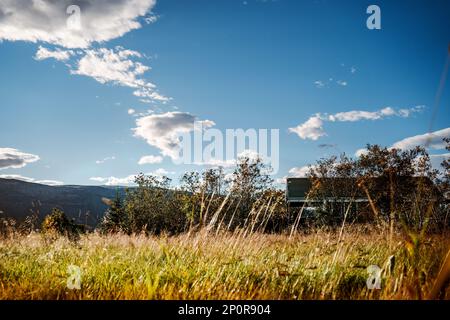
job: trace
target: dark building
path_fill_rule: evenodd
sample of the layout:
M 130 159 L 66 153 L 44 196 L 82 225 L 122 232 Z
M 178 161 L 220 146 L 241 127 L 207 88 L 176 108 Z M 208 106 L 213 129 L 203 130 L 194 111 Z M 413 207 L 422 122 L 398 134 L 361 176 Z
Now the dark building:
M 364 194 L 363 190 L 357 187 L 357 183 L 356 179 L 336 178 L 331 178 L 323 179 L 323 184 L 324 183 L 335 188 L 322 188 L 323 191 L 320 197 L 312 194 L 312 181 L 308 178 L 287 178 L 286 197 L 286 203 L 291 207 L 301 207 L 306 203 L 313 206 L 316 206 L 325 201 L 338 202 L 368 202 L 367 198 Z M 345 186 L 354 186 L 350 190 L 346 190 Z M 333 189 L 337 190 L 339 192 L 333 192 Z
M 286 202 L 290 220 L 292 219 L 291 215 L 297 213 L 302 209 L 302 218 L 315 217 L 318 212 L 326 213 L 328 217 L 338 220 L 342 218 L 346 212 L 351 216 L 358 216 L 358 219 L 371 219 L 375 206 L 378 214 L 388 217 L 391 210 L 392 199 L 396 206 L 396 211 L 411 212 L 416 209 L 416 201 L 419 197 L 426 206 L 433 206 L 433 211 L 437 213 L 437 208 L 445 202 L 443 194 L 429 178 L 419 177 L 408 177 L 398 176 L 390 180 L 384 177 L 374 178 L 320 178 L 313 181 L 309 178 L 288 178 L 286 185 Z

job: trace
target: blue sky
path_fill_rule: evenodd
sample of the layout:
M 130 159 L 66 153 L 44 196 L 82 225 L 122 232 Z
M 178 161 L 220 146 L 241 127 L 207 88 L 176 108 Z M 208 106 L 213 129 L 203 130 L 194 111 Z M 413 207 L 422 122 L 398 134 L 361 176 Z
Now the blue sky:
M 19 176 L 34 182 L 76 184 L 112 184 L 126 181 L 128 177 L 140 172 L 164 174 L 175 180 L 186 170 L 201 170 L 204 166 L 176 165 L 168 154 L 164 128 L 146 130 L 139 138 L 133 130 L 140 118 L 145 126 L 153 125 L 156 120 L 174 126 L 168 116 L 176 114 L 177 125 L 189 119 L 188 115 L 213 122 L 216 129 L 280 129 L 280 168 L 275 178 L 302 173 L 302 167 L 323 157 L 344 152 L 353 155 L 368 143 L 407 148 L 420 141 L 429 130 L 436 93 L 447 56 L 447 49 L 450 42 L 450 3 L 444 0 L 425 1 L 227 0 L 161 0 L 154 4 L 153 0 L 99 1 L 89 7 L 80 4 L 83 29 L 74 35 L 66 27 L 65 7 L 78 1 L 64 1 L 57 5 L 44 1 L 47 5 L 39 8 L 30 0 L 28 7 L 19 8 L 17 2 L 7 0 L 0 4 L 0 177 Z M 448 81 L 444 88 L 437 116 L 432 126 L 434 142 L 449 134 L 450 90 Z M 381 30 L 368 30 L 366 8 L 373 3 L 381 8 Z M 429 150 L 438 160 L 449 155 L 437 141 Z M 151 154 L 157 163 L 140 165 L 138 160 Z M 124 71 L 123 66 L 132 66 Z

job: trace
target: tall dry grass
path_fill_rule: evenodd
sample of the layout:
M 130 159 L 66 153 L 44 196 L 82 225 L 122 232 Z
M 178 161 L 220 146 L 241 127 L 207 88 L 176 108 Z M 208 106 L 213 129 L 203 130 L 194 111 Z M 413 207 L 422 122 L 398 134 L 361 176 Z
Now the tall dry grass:
M 63 238 L 49 240 L 36 233 L 25 236 L 15 235 L 0 241 L 0 299 L 418 299 L 430 294 L 450 243 L 449 236 L 431 236 L 423 244 L 418 255 L 412 261 L 402 236 L 395 234 L 391 243 L 391 233 L 373 229 L 369 226 L 359 226 L 336 231 L 316 230 L 307 234 L 275 235 L 237 231 L 232 233 L 214 230 L 189 233 L 177 236 L 161 236 L 157 237 L 116 235 L 103 236 L 96 234 L 85 235 L 76 243 Z M 366 282 L 368 276 L 367 267 L 371 265 L 377 265 L 383 268 L 381 290 L 368 289 Z M 80 266 L 81 273 L 81 289 L 67 289 L 68 265 Z M 440 298 L 450 298 L 450 289 L 438 294 Z

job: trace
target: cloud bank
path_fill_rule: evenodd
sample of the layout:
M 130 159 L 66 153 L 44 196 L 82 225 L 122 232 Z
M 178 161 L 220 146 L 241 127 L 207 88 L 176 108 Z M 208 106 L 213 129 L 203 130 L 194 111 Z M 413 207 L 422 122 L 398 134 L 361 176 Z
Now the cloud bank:
M 47 0 L 1 0 L 0 5 L 0 40 L 13 41 L 42 42 L 67 48 L 87 48 L 94 43 L 100 43 L 121 37 L 128 32 L 141 28 L 141 24 L 138 19 L 147 15 L 155 5 L 156 0 L 63 0 L 59 1 Z M 78 6 L 80 10 L 78 20 L 78 13 L 67 8 L 73 5 Z M 75 18 L 79 23 L 79 27 L 75 28 L 73 22 Z
M 427 146 L 431 149 L 440 150 L 445 149 L 445 142 L 442 140 L 446 137 L 450 137 L 450 128 L 447 128 L 429 133 L 414 136 L 406 138 L 395 143 L 391 146 L 394 148 L 405 150 L 413 148 L 416 146 Z
M 25 166 L 30 163 L 36 162 L 36 161 L 40 160 L 40 157 L 36 155 L 22 152 L 16 149 L 10 148 L 0 148 L 0 169 L 11 169 L 9 168 L 16 169 L 21 168 Z
M 318 113 L 312 116 L 305 122 L 297 126 L 298 127 L 289 128 L 289 132 L 296 133 L 302 140 L 317 140 L 321 137 L 326 136 L 326 133 L 323 128 L 324 122 L 355 122 L 365 120 L 371 120 L 371 121 L 383 119 L 387 117 L 398 117 L 407 118 L 413 114 L 423 110 L 424 106 L 417 106 L 407 109 L 400 109 L 396 110 L 390 107 L 387 107 L 373 112 L 369 111 L 357 110 L 336 113 L 331 115 Z
M 98 45 L 120 37 L 133 30 L 141 28 L 140 18 L 147 23 L 153 23 L 158 19 L 150 10 L 155 6 L 156 0 L 66 0 L 61 1 L 45 0 L 1 0 L 0 5 L 0 41 L 22 41 L 47 44 L 58 47 L 50 48 L 40 45 L 34 57 L 38 61 L 51 58 L 64 63 L 70 68 L 71 74 L 81 75 L 90 77 L 103 84 L 114 84 L 133 88 L 135 96 L 150 102 L 167 102 L 171 99 L 157 92 L 154 85 L 142 78 L 143 74 L 151 68 L 136 60 L 144 57 L 138 52 L 118 47 L 112 49 L 102 48 L 91 48 L 94 44 Z

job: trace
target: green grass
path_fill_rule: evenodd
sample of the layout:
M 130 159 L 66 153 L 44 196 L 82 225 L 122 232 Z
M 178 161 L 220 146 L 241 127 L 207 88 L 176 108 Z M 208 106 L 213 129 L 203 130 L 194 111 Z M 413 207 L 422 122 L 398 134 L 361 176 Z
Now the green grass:
M 254 234 L 244 237 L 234 234 L 211 235 L 204 232 L 173 237 L 156 237 L 113 235 L 103 236 L 92 234 L 83 236 L 79 242 L 74 243 L 62 238 L 50 242 L 37 233 L 26 236 L 15 236 L 9 239 L 0 240 L 0 299 L 415 299 L 425 296 L 431 288 L 450 244 L 450 238 L 443 236 L 433 236 L 421 245 L 419 257 L 412 261 L 402 239 L 397 235 L 391 244 L 386 234 L 353 229 L 344 233 L 338 244 L 338 233 L 319 231 L 306 235 L 295 236 Z M 395 255 L 395 266 L 392 273 L 383 273 L 381 290 L 369 290 L 366 285 L 368 274 L 366 268 L 370 265 L 384 266 L 390 255 Z M 67 289 L 68 265 L 80 266 L 81 272 L 81 289 Z M 444 298 L 450 298 L 450 291 L 448 287 Z

